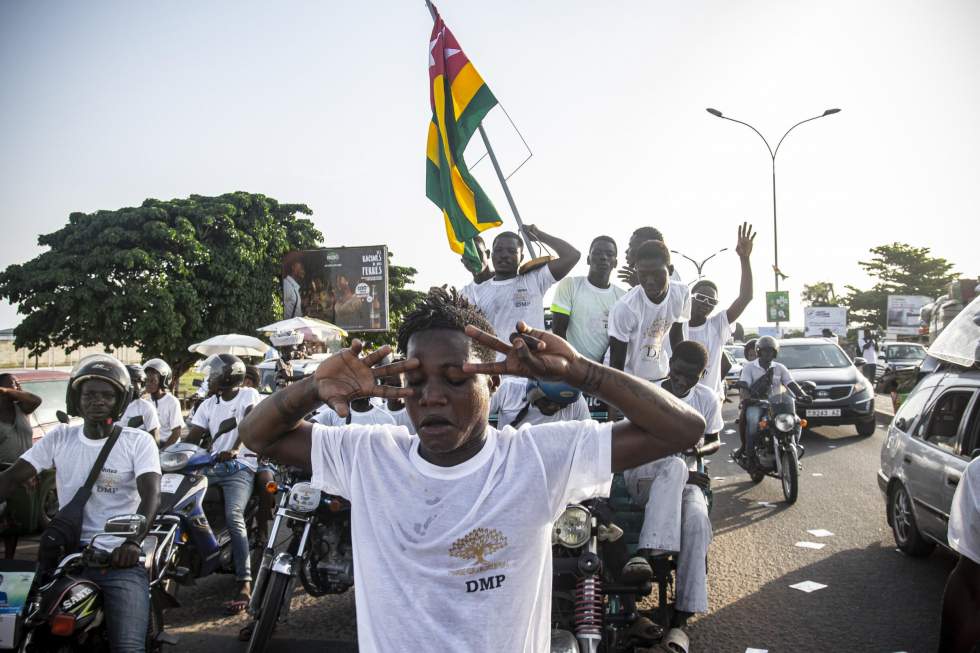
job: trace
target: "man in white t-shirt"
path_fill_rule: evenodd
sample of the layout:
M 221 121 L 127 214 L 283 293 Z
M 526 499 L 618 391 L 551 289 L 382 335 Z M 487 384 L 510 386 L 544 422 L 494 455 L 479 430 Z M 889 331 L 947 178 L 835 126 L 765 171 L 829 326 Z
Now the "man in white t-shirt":
M 157 411 L 153 404 L 141 397 L 147 378 L 145 373 L 140 365 L 125 365 L 130 377 L 133 390 L 132 399 L 119 421 L 122 425 L 142 430 L 150 434 L 155 440 L 159 437 L 160 423 Z
M 436 288 L 404 319 L 397 338 L 408 359 L 383 368 L 370 368 L 387 353 L 387 346 L 361 359 L 359 342 L 322 362 L 314 375 L 283 390 L 278 401 L 261 403 L 242 424 L 243 441 L 264 455 L 312 470 L 314 486 L 351 501 L 359 648 L 364 653 L 401 650 L 532 653 L 549 650 L 552 580 L 551 525 L 570 501 L 586 499 L 617 470 L 689 448 L 703 432 L 703 419 L 686 405 L 644 381 L 584 359 L 559 337 L 519 324 L 521 333 L 512 346 L 488 334 L 490 322 L 464 299 Z M 490 396 L 501 374 L 540 377 L 570 383 L 618 406 L 629 419 L 612 424 L 582 421 L 496 429 L 487 424 Z M 327 427 L 300 421 L 321 400 L 344 416 L 350 400 L 359 396 L 403 397 L 419 435 L 413 437 L 403 427 L 358 425 Z M 375 385 L 375 378 L 405 372 L 406 389 Z M 497 351 L 505 358 L 493 364 Z
M 59 504 L 65 507 L 84 484 L 117 425 L 120 429 L 115 443 L 102 466 L 83 509 L 80 547 L 88 546 L 93 536 L 103 531 L 107 519 L 137 513 L 147 518 L 142 532 L 128 538 L 104 537 L 95 540 L 94 546 L 111 553 L 111 566 L 107 568 L 84 568 L 75 575 L 99 584 L 103 596 L 110 650 L 129 653 L 144 651 L 150 608 L 148 577 L 142 565 L 137 564 L 142 553 L 140 544 L 155 514 L 159 501 L 160 469 L 158 451 L 151 436 L 142 430 L 125 427 L 118 423 L 131 392 L 128 372 L 118 360 L 106 354 L 96 354 L 82 359 L 71 373 L 68 385 L 67 414 L 84 418 L 81 425 L 60 424 L 50 431 L 0 476 L 0 498 L 4 498 L 44 470 L 54 468 Z
M 636 254 L 642 244 L 651 240 L 657 240 L 665 243 L 664 237 L 659 229 L 651 226 L 644 226 L 638 228 L 631 234 L 625 254 L 626 264 L 617 271 L 618 279 L 630 288 L 638 286 L 639 282 L 636 270 Z M 681 276 L 673 265 L 669 265 L 670 280 L 681 282 Z
M 959 561 L 949 576 L 943 598 L 940 647 L 940 652 L 959 653 L 968 653 L 975 650 L 980 643 L 980 544 L 980 457 L 972 459 L 964 471 L 953 497 L 949 517 L 947 537 L 950 547 L 960 555 Z
M 558 284 L 552 304 L 553 324 L 552 331 L 569 342 L 582 355 L 597 362 L 602 362 L 608 349 L 608 315 L 613 305 L 625 294 L 625 290 L 610 283 L 610 277 L 617 264 L 617 245 L 610 236 L 599 236 L 592 241 L 586 261 L 589 267 L 588 275 L 584 277 L 567 277 Z
M 670 253 L 662 241 L 646 241 L 638 249 L 635 256 L 636 268 L 639 284 L 626 293 L 613 307 L 610 313 L 608 330 L 610 354 L 610 366 L 651 381 L 661 380 L 667 376 L 669 352 L 665 352 L 665 341 L 669 336 L 672 342 L 680 342 L 682 335 L 682 323 L 690 319 L 691 309 L 690 291 L 685 284 L 669 280 Z
M 160 424 L 158 438 L 159 447 L 163 449 L 179 441 L 184 422 L 180 401 L 169 391 L 169 385 L 172 379 L 172 371 L 169 365 L 161 359 L 155 358 L 144 363 L 143 368 L 146 378 L 146 389 L 158 416 Z
M 347 415 L 342 417 L 334 410 L 325 404 L 319 409 L 313 417 L 314 422 L 328 426 L 341 426 L 349 424 L 382 425 L 397 425 L 397 421 L 390 411 L 384 406 L 384 401 L 373 397 L 366 397 L 353 400 L 350 404 L 350 410 Z
M 708 350 L 708 365 L 701 382 L 716 391 L 723 399 L 725 395 L 722 365 L 722 356 L 723 348 L 731 335 L 731 327 L 752 300 L 753 292 L 752 272 L 749 260 L 755 235 L 746 222 L 738 230 L 738 238 L 735 250 L 739 257 L 741 270 L 739 295 L 727 309 L 710 315 L 719 302 L 717 285 L 705 278 L 695 282 L 691 289 L 692 300 L 691 319 L 684 326 L 684 339 L 699 342 Z
M 217 464 L 207 473 L 209 485 L 221 486 L 223 493 L 225 517 L 231 539 L 236 578 L 239 588 L 235 598 L 225 603 L 226 610 L 232 614 L 246 609 L 251 593 L 251 580 L 248 535 L 244 518 L 244 510 L 252 494 L 254 478 L 258 465 L 258 456 L 241 443 L 239 427 L 245 417 L 260 400 L 259 393 L 253 388 L 241 387 L 246 373 L 246 366 L 242 360 L 232 354 L 220 354 L 210 366 L 208 379 L 212 394 L 199 406 L 192 419 L 190 431 L 185 441 L 194 444 L 200 444 L 205 435 L 211 436 L 210 452 L 217 454 Z
M 517 377 L 504 379 L 498 389 L 493 394 L 490 405 L 490 415 L 497 415 L 497 428 L 508 426 L 517 428 L 523 424 L 535 425 L 544 423 L 586 420 L 591 418 L 587 403 L 579 390 L 563 383 L 555 383 Z
M 498 337 L 507 342 L 521 320 L 535 328 L 544 330 L 544 295 L 550 286 L 565 277 L 574 267 L 580 257 L 579 251 L 565 241 L 544 232 L 534 225 L 527 225 L 524 230 L 531 241 L 540 242 L 554 250 L 558 258 L 524 273 L 518 273 L 523 255 L 523 242 L 517 233 L 507 231 L 499 233 L 494 239 L 491 251 L 491 259 L 493 266 L 493 277 L 481 283 L 474 281 L 463 288 L 462 293 L 469 301 L 479 307 L 491 322 Z M 485 277 L 485 270 L 473 275 L 475 279 Z
M 629 561 L 623 571 L 623 582 L 635 583 L 650 580 L 654 574 L 648 561 L 652 556 L 679 551 L 677 566 L 677 597 L 674 627 L 683 627 L 690 615 L 708 610 L 706 554 L 713 534 L 704 492 L 710 487 L 710 479 L 697 469 L 695 456 L 688 461 L 679 455 L 653 461 L 623 473 L 633 501 L 646 507 L 636 556 Z M 697 411 L 705 421 L 704 434 L 698 445 L 688 453 L 705 457 L 716 452 L 720 445 L 718 434 L 724 426 L 719 396 L 701 382 L 708 360 L 708 352 L 701 344 L 693 341 L 683 341 L 675 346 L 670 362 L 669 376 L 660 386 Z
M 865 361 L 862 372 L 873 383 L 875 382 L 877 358 L 877 351 L 878 343 L 870 329 L 864 329 L 859 345 L 861 351 L 860 355 Z

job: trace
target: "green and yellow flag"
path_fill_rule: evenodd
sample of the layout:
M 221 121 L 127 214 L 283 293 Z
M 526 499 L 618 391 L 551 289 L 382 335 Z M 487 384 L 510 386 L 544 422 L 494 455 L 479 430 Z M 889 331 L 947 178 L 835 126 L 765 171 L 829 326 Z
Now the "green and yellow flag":
M 449 245 L 454 252 L 462 255 L 471 269 L 479 269 L 479 258 L 473 239 L 478 233 L 503 223 L 490 200 L 467 169 L 463 156 L 464 151 L 471 137 L 484 117 L 498 102 L 433 7 L 434 21 L 429 47 L 430 102 L 433 114 L 428 131 L 426 173 L 426 196 L 442 210 Z

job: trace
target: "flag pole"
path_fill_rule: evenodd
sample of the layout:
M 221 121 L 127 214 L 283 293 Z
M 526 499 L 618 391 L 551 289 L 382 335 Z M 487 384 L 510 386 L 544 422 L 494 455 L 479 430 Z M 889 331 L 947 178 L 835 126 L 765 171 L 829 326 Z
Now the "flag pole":
M 531 257 L 535 259 L 538 255 L 531 240 L 528 235 L 508 185 L 487 135 L 481 122 L 477 127 L 483 141 L 496 174 L 505 194 L 507 200 L 518 226 L 519 231 Z M 430 0 L 425 0 L 426 6 L 434 22 L 436 19 L 436 10 Z

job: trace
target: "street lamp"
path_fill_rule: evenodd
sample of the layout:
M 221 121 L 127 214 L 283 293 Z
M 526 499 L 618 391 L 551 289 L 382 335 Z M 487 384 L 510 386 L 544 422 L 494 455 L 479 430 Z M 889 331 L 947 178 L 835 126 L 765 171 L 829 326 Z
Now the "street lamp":
M 692 258 L 676 250 L 670 250 L 671 253 L 677 254 L 694 264 L 698 273 L 698 281 L 703 277 L 702 270 L 704 265 L 718 254 L 728 250 L 728 247 L 721 249 L 699 262 Z
M 716 117 L 744 125 L 756 133 L 764 142 L 770 154 L 772 162 L 773 222 L 774 244 L 774 272 L 775 290 L 779 291 L 778 241 L 777 218 L 776 189 L 775 162 L 780 146 L 788 134 L 797 127 L 807 122 L 838 113 L 842 110 L 840 108 L 833 108 L 825 110 L 822 114 L 800 121 L 788 129 L 779 140 L 775 149 L 772 148 L 766 138 L 753 126 L 745 122 L 726 116 L 719 110 L 712 108 L 706 108 L 707 112 Z M 776 321 L 777 328 L 780 323 Z

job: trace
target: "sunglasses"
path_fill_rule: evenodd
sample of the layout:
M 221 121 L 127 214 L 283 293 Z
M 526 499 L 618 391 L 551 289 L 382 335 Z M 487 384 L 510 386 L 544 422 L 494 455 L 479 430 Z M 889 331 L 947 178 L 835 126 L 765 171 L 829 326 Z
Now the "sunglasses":
M 699 293 L 695 293 L 691 296 L 693 300 L 707 305 L 713 307 L 718 304 L 718 300 L 716 298 L 703 294 Z

